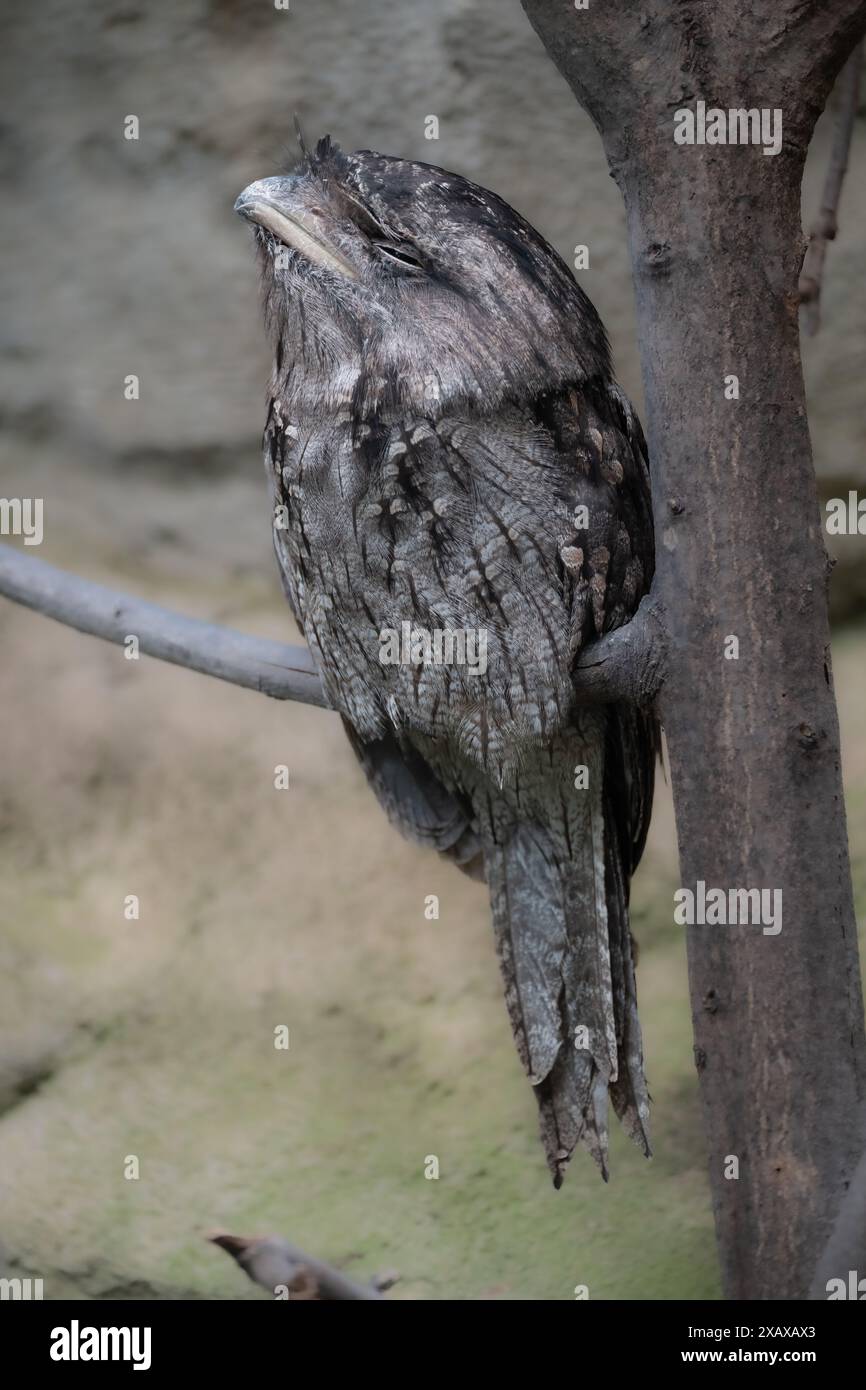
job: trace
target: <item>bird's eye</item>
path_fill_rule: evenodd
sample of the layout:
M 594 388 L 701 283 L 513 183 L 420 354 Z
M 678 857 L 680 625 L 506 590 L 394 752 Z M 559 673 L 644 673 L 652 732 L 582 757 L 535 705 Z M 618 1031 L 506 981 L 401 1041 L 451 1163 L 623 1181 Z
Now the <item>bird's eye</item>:
M 397 245 L 381 242 L 374 242 L 377 251 L 386 258 L 403 266 L 414 269 L 423 269 L 423 262 L 413 248 L 403 244 Z

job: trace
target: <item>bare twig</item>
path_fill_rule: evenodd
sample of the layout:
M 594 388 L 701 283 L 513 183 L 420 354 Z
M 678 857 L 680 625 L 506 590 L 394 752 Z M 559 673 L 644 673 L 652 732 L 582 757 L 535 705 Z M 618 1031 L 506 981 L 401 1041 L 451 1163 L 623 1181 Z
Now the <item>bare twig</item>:
M 843 181 L 846 173 L 857 108 L 864 47 L 860 44 L 852 53 L 839 78 L 839 99 L 836 111 L 830 157 L 819 212 L 813 225 L 799 280 L 799 300 L 806 306 L 803 321 L 807 333 L 813 337 L 820 325 L 820 300 L 828 241 L 835 239 L 838 229 L 838 211 Z
M 359 1284 L 341 1271 L 304 1252 L 279 1236 L 245 1238 L 217 1232 L 207 1238 L 231 1255 L 252 1281 L 263 1287 L 274 1297 L 298 1301 L 382 1300 L 381 1288 L 373 1284 Z
M 328 704 L 309 652 L 304 648 L 285 645 L 184 616 L 145 601 L 122 594 L 59 569 L 10 546 L 0 544 L 0 594 L 78 630 L 122 645 L 130 634 L 137 637 L 141 652 L 280 699 L 294 700 L 326 708 Z
M 77 630 L 123 646 L 129 636 L 137 636 L 140 652 L 278 698 L 330 708 L 308 649 L 286 645 L 185 616 L 70 574 L 11 546 L 0 544 L 0 594 Z M 653 700 L 663 682 L 666 647 L 661 610 L 652 596 L 647 596 L 630 623 L 582 649 L 575 667 L 575 690 L 582 704 L 604 704 L 617 700 L 646 705 Z

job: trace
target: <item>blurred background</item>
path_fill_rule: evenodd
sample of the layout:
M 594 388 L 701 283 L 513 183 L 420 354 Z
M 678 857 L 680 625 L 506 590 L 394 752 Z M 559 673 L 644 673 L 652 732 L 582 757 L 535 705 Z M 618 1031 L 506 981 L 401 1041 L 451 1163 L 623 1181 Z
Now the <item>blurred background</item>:
M 391 1266 L 403 1277 L 390 1297 L 418 1299 L 569 1299 L 585 1283 L 592 1298 L 718 1298 L 719 1290 L 690 1031 L 683 934 L 670 917 L 677 876 L 672 808 L 662 779 L 650 844 L 634 888 L 633 930 L 641 945 L 638 985 L 654 1114 L 651 1164 L 615 1132 L 609 1186 L 581 1151 L 558 1195 L 546 1175 L 533 1100 L 510 1038 L 483 888 L 398 838 L 369 794 L 335 716 L 266 698 L 106 646 L 0 600 L 0 691 L 6 735 L 0 771 L 0 1273 L 42 1276 L 46 1298 L 264 1298 L 203 1235 L 214 1226 L 245 1235 L 276 1231 L 361 1278 Z M 623 214 L 596 132 L 545 55 L 515 0 L 293 0 L 287 13 L 266 0 L 176 0 L 172 3 L 43 0 L 2 18 L 2 407 L 0 495 L 45 498 L 43 559 L 183 611 L 287 641 L 298 638 L 278 585 L 259 447 L 268 365 L 249 230 L 231 211 L 238 191 L 294 159 L 293 111 L 308 135 L 442 164 L 493 188 L 529 217 L 571 263 L 576 243 L 589 246 L 590 266 L 577 275 L 607 323 L 622 385 L 642 405 Z M 866 377 L 866 132 L 860 119 L 842 202 L 840 236 L 829 252 L 821 335 L 804 343 L 813 439 L 824 497 L 865 490 L 863 382 Z M 859 910 L 866 911 L 866 575 L 859 538 L 844 543 L 833 579 L 834 659 Z M 803 200 L 806 226 L 817 207 L 829 143 L 826 117 L 816 133 Z M 290 790 L 274 790 L 277 763 L 290 767 Z M 426 895 L 440 895 L 440 919 L 425 920 Z M 140 400 L 124 399 L 126 375 L 140 377 Z M 290 1028 L 290 1050 L 274 1050 L 276 1026 Z M 128 894 L 140 897 L 139 921 L 123 917 Z M 126 116 L 139 117 L 140 139 L 123 139 Z M 424 1179 L 426 1156 L 439 1157 L 440 1180 Z M 439 117 L 439 141 L 424 139 L 426 116 Z M 139 1158 L 139 1179 L 123 1177 L 129 1155 Z

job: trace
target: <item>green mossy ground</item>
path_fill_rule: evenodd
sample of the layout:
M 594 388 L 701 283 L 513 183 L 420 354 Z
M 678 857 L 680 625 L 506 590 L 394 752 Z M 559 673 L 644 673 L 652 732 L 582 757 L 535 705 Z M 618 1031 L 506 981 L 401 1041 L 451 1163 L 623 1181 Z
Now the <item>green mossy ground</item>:
M 611 1182 L 604 1185 L 586 1154 L 577 1155 L 559 1194 L 550 1186 L 537 1137 L 535 1107 L 510 1039 L 482 888 L 398 839 L 367 792 L 335 719 L 320 711 L 284 705 L 110 648 L 6 607 L 0 614 L 4 650 L 18 653 L 0 675 L 8 725 L 22 730 L 0 773 L 0 947 L 2 1240 L 9 1272 L 43 1276 L 46 1297 L 264 1298 L 203 1235 L 214 1226 L 244 1234 L 277 1231 L 361 1277 L 389 1267 L 403 1276 L 390 1297 L 413 1299 L 569 1299 L 585 1283 L 592 1298 L 717 1299 L 719 1288 L 692 1052 L 682 930 L 671 924 L 676 871 L 669 793 L 662 782 L 650 846 L 634 892 L 634 930 L 641 943 L 639 989 L 653 1106 L 654 1159 L 648 1163 L 618 1132 L 613 1136 Z M 840 635 L 834 658 L 843 719 L 851 833 L 861 905 L 866 897 L 866 715 L 859 703 L 866 633 Z M 247 601 L 246 626 L 286 636 L 282 611 Z M 291 790 L 272 787 L 276 763 L 291 767 Z M 274 1027 L 290 1027 L 289 1052 L 274 1050 Z M 124 898 L 139 895 L 140 920 L 124 920 Z M 440 920 L 425 920 L 424 898 L 440 895 Z M 197 594 L 174 588 L 175 605 L 195 610 Z M 124 1160 L 139 1157 L 140 1180 L 124 1179 Z M 439 1156 L 440 1180 L 424 1179 L 429 1154 Z

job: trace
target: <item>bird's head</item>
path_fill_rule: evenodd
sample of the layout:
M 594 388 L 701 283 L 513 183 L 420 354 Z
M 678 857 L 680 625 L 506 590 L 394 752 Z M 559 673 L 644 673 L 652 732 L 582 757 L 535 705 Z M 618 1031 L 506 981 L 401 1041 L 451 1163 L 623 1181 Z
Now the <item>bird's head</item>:
M 364 408 L 411 407 L 437 413 L 456 399 L 489 407 L 507 399 L 528 399 L 563 385 L 610 373 L 606 334 L 595 311 L 558 254 L 520 215 L 493 193 L 438 167 L 364 151 L 346 155 L 326 137 L 291 173 L 255 181 L 237 198 L 236 211 L 254 224 L 264 280 L 266 313 L 276 341 L 277 375 L 297 372 L 320 379 L 324 391 L 338 378 L 355 382 L 355 398 Z

